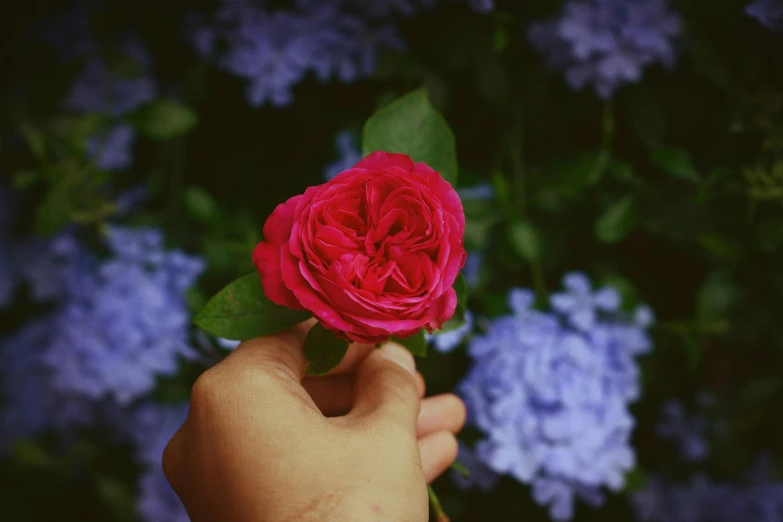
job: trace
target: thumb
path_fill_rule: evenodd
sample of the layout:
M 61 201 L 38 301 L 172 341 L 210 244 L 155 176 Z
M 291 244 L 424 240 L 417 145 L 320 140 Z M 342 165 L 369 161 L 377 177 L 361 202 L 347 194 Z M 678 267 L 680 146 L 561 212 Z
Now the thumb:
M 354 393 L 354 405 L 348 416 L 365 420 L 369 418 L 374 426 L 391 424 L 408 429 L 415 435 L 417 418 L 419 413 L 420 403 L 414 358 L 410 352 L 400 345 L 393 343 L 387 343 L 383 347 L 373 350 L 362 363 L 356 374 Z

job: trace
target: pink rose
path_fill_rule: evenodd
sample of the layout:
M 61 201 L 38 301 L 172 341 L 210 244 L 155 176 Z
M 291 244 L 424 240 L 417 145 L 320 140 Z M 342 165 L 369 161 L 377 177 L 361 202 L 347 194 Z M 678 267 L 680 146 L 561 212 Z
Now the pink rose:
M 415 163 L 406 155 L 375 152 L 323 185 L 308 188 L 303 195 L 295 196 L 277 207 L 264 226 L 264 238 L 253 251 L 253 261 L 260 275 L 265 293 L 270 300 L 282 306 L 311 311 L 323 326 L 352 341 L 371 344 L 386 341 L 392 334 L 402 338 L 424 330 L 437 329 L 454 314 L 457 303 L 456 293 L 452 287 L 466 258 L 463 242 L 465 219 L 461 201 L 451 185 L 424 163 Z

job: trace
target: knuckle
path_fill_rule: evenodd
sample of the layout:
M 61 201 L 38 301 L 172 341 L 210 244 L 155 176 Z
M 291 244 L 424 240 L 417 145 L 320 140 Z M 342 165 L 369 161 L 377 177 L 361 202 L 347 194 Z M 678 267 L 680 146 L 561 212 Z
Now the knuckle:
M 414 401 L 418 401 L 418 390 L 415 379 L 411 374 L 404 369 L 394 364 L 386 364 L 378 369 L 374 381 L 380 384 L 384 393 L 389 395 L 398 400 L 407 402 Z
M 194 383 L 191 389 L 190 398 L 191 409 L 196 409 L 204 407 L 214 402 L 217 393 L 220 388 L 220 375 L 213 369 L 208 369 L 199 376 Z

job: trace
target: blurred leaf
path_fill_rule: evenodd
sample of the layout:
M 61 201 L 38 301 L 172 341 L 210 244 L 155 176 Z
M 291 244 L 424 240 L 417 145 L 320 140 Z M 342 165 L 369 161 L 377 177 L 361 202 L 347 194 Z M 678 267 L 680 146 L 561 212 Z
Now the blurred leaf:
M 625 162 L 618 160 L 613 160 L 610 164 L 608 169 L 613 178 L 621 182 L 632 184 L 639 184 L 640 181 L 638 177 L 635 173 L 632 166 Z
M 95 484 L 97 492 L 100 499 L 113 515 L 113 521 L 120 522 L 132 522 L 136 520 L 136 503 L 133 493 L 128 485 L 115 479 L 103 476 L 97 476 Z
M 742 396 L 744 401 L 751 404 L 755 404 L 765 402 L 772 398 L 777 393 L 781 386 L 781 379 L 774 377 L 764 377 L 766 378 L 756 379 L 747 384 L 742 391 Z
M 139 131 L 151 139 L 162 140 L 180 137 L 190 132 L 198 122 L 198 115 L 189 107 L 176 101 L 168 99 L 162 99 L 148 103 L 135 112 L 130 118 Z
M 24 124 L 20 126 L 20 131 L 26 142 L 30 150 L 38 160 L 42 162 L 46 161 L 47 152 L 44 135 L 40 130 L 28 124 Z
M 509 39 L 509 32 L 507 27 L 502 24 L 497 24 L 493 32 L 493 49 L 496 53 L 500 54 L 508 47 Z
M 207 224 L 215 222 L 219 217 L 219 209 L 214 199 L 210 193 L 202 188 L 193 186 L 189 186 L 184 189 L 183 197 L 185 209 L 191 217 L 202 223 Z
M 12 448 L 12 453 L 15 459 L 26 467 L 45 468 L 49 468 L 53 466 L 53 459 L 37 444 L 31 440 L 22 439 L 16 442 Z
M 629 195 L 613 203 L 595 223 L 595 232 L 596 236 L 601 242 L 608 243 L 615 243 L 626 237 L 634 227 L 638 221 L 636 209 L 636 201 L 634 195 Z
M 646 475 L 643 469 L 637 467 L 627 472 L 625 478 L 625 491 L 630 494 L 632 494 L 641 491 L 645 486 L 647 481 L 646 479 Z
M 365 155 L 375 151 L 382 151 L 406 154 L 412 157 L 414 161 L 425 163 L 435 170 L 440 172 L 442 177 L 456 187 L 457 182 L 457 162 L 454 136 L 448 124 L 441 114 L 432 107 L 424 90 L 417 90 L 379 110 L 368 119 L 364 127 L 363 138 L 363 150 Z
M 199 312 L 193 320 L 195 324 L 212 334 L 226 339 L 242 341 L 265 335 L 270 335 L 286 329 L 311 317 L 311 313 L 292 309 L 277 305 L 266 297 L 258 273 L 251 273 L 231 283 L 211 298 L 203 310 Z
M 462 202 L 466 220 L 464 239 L 466 249 L 473 251 L 479 251 L 484 249 L 489 241 L 491 229 L 502 219 L 499 213 L 498 206 L 491 201 L 479 200 L 466 200 Z
M 699 290 L 696 299 L 696 315 L 699 320 L 704 321 L 712 321 L 726 317 L 731 309 L 736 303 L 739 292 L 735 282 L 731 274 L 725 271 L 717 271 L 710 274 L 706 279 Z
M 14 188 L 23 191 L 30 188 L 39 182 L 42 177 L 40 172 L 36 170 L 22 170 L 14 173 L 12 179 L 12 184 Z
M 100 221 L 116 212 L 116 206 L 105 193 L 105 187 L 109 174 L 76 162 L 68 161 L 58 164 L 46 172 L 47 177 L 51 186 L 37 210 L 35 225 L 36 233 L 43 235 L 56 234 L 63 226 L 72 222 L 85 223 L 92 223 Z
M 454 461 L 450 467 L 450 468 L 466 478 L 470 478 L 470 473 L 467 467 L 463 464 L 458 461 Z
M 670 147 L 659 147 L 653 151 L 652 156 L 653 161 L 661 168 L 672 176 L 676 178 L 696 183 L 700 180 L 700 175 L 694 164 L 689 152 L 683 149 Z
M 517 219 L 509 225 L 508 235 L 510 243 L 516 252 L 529 263 L 536 263 L 540 262 L 541 256 L 541 243 L 538 231 L 535 226 L 525 219 Z
M 441 329 L 437 331 L 440 333 L 448 332 L 459 329 L 465 325 L 466 321 L 464 317 L 464 313 L 460 313 L 459 311 L 456 311 L 453 317 L 443 324 Z
M 338 338 L 335 333 L 328 330 L 319 322 L 309 331 L 304 344 L 304 355 L 309 364 L 306 372 L 311 375 L 324 375 L 337 366 L 343 358 L 348 350 L 349 342 L 344 339 Z
M 424 336 L 424 332 L 421 331 L 416 334 L 405 338 L 399 338 L 395 336 L 392 337 L 392 341 L 398 343 L 406 348 L 414 355 L 420 357 L 425 357 L 427 353 L 427 343 Z

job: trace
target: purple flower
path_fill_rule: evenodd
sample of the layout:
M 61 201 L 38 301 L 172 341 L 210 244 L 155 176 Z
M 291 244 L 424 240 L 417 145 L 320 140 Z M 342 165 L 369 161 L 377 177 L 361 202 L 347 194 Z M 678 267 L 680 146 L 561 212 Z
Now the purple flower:
M 567 2 L 560 18 L 554 21 L 531 24 L 528 34 L 531 43 L 544 54 L 551 68 L 564 71 L 567 82 L 576 90 L 591 84 L 598 95 L 603 99 L 611 98 L 615 90 L 623 84 L 636 83 L 641 79 L 644 67 L 657 62 L 669 67 L 673 66 L 677 54 L 674 41 L 681 31 L 682 24 L 680 18 L 670 10 L 665 0 L 586 0 Z
M 149 471 L 143 475 L 140 481 L 140 493 L 138 503 L 138 510 L 144 522 L 191 522 L 188 514 L 178 496 L 168 482 L 159 464 L 156 469 Z
M 699 462 L 705 460 L 709 453 L 709 445 L 706 439 L 709 428 L 707 421 L 703 416 L 697 415 L 690 417 L 686 414 L 683 404 L 675 400 L 670 400 L 664 404 L 664 417 L 657 428 L 657 433 L 660 438 L 676 441 L 680 448 L 681 458 L 691 462 Z
M 134 39 L 128 39 L 119 46 L 120 54 L 124 60 L 123 64 L 126 70 L 118 71 L 102 58 L 94 58 L 87 63 L 72 87 L 64 102 L 66 108 L 76 111 L 103 113 L 114 116 L 123 115 L 139 107 L 156 96 L 157 88 L 155 81 L 149 76 L 151 67 L 148 54 L 140 42 Z
M 471 187 L 466 187 L 458 188 L 457 192 L 462 200 L 470 199 L 481 200 L 490 200 L 494 198 L 494 188 L 491 183 L 480 183 Z
M 46 322 L 48 337 L 38 343 L 42 348 L 41 363 L 50 369 L 52 388 L 63 394 L 85 397 L 95 400 L 110 397 L 123 404 L 152 390 L 158 376 L 175 374 L 178 369 L 178 358 L 196 355 L 188 343 L 189 318 L 183 295 L 204 267 L 202 261 L 179 252 L 165 252 L 161 233 L 153 229 L 130 229 L 110 227 L 106 235 L 111 257 L 101 261 L 85 250 L 69 235 L 60 236 L 47 244 L 36 244 L 29 263 L 24 264 L 24 276 L 29 282 L 35 296 L 56 302 L 58 306 L 51 316 L 40 320 Z
M 783 2 L 780 0 L 754 0 L 745 7 L 746 14 L 754 18 L 767 27 L 774 30 L 783 30 Z
M 163 452 L 169 441 L 186 419 L 188 410 L 188 403 L 170 405 L 147 402 L 138 406 L 124 419 L 120 421 L 118 427 L 135 444 L 137 460 L 146 468 L 140 480 L 140 493 L 138 508 L 143 520 L 151 522 L 188 522 L 189 518 L 179 498 L 166 479 L 161 466 Z
M 535 297 L 530 290 L 514 289 L 509 293 L 509 304 L 514 314 L 490 321 L 486 334 L 472 338 L 468 350 L 474 364 L 458 388 L 467 406 L 469 423 L 485 434 L 473 450 L 476 459 L 495 473 L 509 475 L 521 482 L 532 484 L 535 501 L 550 506 L 550 515 L 559 521 L 572 517 L 573 498 L 579 497 L 593 504 L 602 502 L 601 489 L 605 487 L 615 491 L 623 487 L 625 474 L 635 465 L 635 456 L 629 442 L 634 423 L 628 404 L 639 395 L 637 356 L 651 347 L 645 328 L 619 311 L 619 296 L 605 291 L 591 292 L 589 281 L 582 274 L 569 274 L 565 279 L 568 291 L 551 301 L 566 318 L 533 309 Z M 573 320 L 574 314 L 581 318 L 585 309 L 592 310 L 590 320 Z
M 3 401 L 0 405 L 0 453 L 4 452 L 18 440 L 35 436 L 49 429 L 69 430 L 94 423 L 97 406 L 93 401 L 75 394 L 63 393 L 53 387 L 53 370 L 42 361 L 42 355 L 56 325 L 47 320 L 36 320 L 30 322 L 8 338 L 0 340 L 0 379 Z
M 117 171 L 127 169 L 131 165 L 133 160 L 132 151 L 133 144 L 135 140 L 135 132 L 134 128 L 126 124 L 120 124 L 114 126 L 103 132 L 90 138 L 87 144 L 87 155 L 94 159 L 97 164 L 101 169 L 113 171 Z
M 341 131 L 335 138 L 335 144 L 339 157 L 334 161 L 328 164 L 324 170 L 324 176 L 325 180 L 330 180 L 342 172 L 353 167 L 363 158 L 362 153 L 357 143 L 357 139 L 354 133 L 347 131 Z
M 595 324 L 597 313 L 602 312 L 612 313 L 618 310 L 620 303 L 620 296 L 614 288 L 608 287 L 600 289 L 596 292 L 592 291 L 589 279 L 583 273 L 571 273 L 564 278 L 563 283 L 567 291 L 553 294 L 550 299 L 551 307 L 568 318 L 572 325 L 581 330 L 588 330 Z
M 732 482 L 716 482 L 703 473 L 696 474 L 686 483 L 671 482 L 660 476 L 655 475 L 648 477 L 644 489 L 633 495 L 632 501 L 639 521 L 644 522 L 762 522 L 778 522 L 783 520 L 783 482 L 771 480 L 771 474 L 765 471 L 763 467 L 757 467 L 747 475 Z

